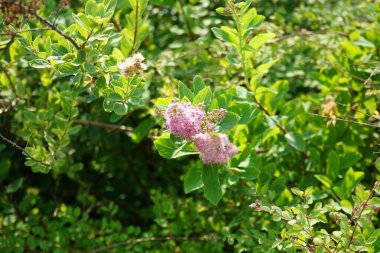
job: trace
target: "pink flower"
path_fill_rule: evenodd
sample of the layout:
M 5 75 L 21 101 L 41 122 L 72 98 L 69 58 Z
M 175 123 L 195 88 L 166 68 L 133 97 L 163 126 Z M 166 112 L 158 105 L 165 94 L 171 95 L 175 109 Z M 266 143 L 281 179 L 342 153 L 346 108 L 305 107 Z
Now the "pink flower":
M 236 146 L 230 142 L 227 135 L 222 133 L 215 134 L 205 133 L 198 133 L 193 139 L 195 145 L 198 150 L 201 154 L 202 160 L 205 164 L 223 164 L 228 162 L 231 157 L 238 153 L 238 150 Z
M 201 132 L 201 125 L 206 116 L 204 110 L 203 105 L 195 106 L 191 105 L 191 103 L 185 102 L 175 102 L 170 103 L 167 109 L 165 115 L 166 124 L 169 130 L 174 134 L 179 135 L 190 142 L 193 136 Z

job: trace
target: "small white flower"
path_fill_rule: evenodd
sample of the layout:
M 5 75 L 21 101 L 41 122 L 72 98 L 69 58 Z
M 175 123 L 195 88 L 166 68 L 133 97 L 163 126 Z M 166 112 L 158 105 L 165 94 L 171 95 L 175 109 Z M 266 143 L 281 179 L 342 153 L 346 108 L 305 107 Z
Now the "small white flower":
M 137 61 L 143 62 L 145 60 L 144 56 L 140 53 L 135 53 L 137 54 L 133 55 L 134 60 Z
M 144 57 L 141 53 L 137 53 L 132 56 L 125 59 L 126 60 L 118 65 L 119 70 L 123 73 L 124 76 L 128 77 L 142 72 L 146 70 L 147 69 L 147 65 L 142 62 L 146 59 Z

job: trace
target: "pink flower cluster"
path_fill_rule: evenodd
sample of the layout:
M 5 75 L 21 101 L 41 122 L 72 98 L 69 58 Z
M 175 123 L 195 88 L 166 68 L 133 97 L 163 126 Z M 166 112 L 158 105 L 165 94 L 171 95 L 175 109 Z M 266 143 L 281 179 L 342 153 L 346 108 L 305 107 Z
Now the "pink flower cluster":
M 227 111 L 224 109 L 215 109 L 206 114 L 205 109 L 203 104 L 196 105 L 192 105 L 188 102 L 178 102 L 178 100 L 173 100 L 173 102 L 169 104 L 165 114 L 166 125 L 171 132 L 182 137 L 188 141 L 193 141 L 197 149 L 201 153 L 202 161 L 206 164 L 223 164 L 228 162 L 228 160 L 238 152 L 237 147 L 230 142 L 227 135 L 222 133 L 214 133 L 216 125 L 215 124 L 225 117 Z
M 194 136 L 193 140 L 196 147 L 201 154 L 202 160 L 205 164 L 222 164 L 227 163 L 229 159 L 233 156 L 239 152 L 236 146 L 230 142 L 227 135 L 223 133 L 201 133 Z
M 191 103 L 185 102 L 181 103 L 177 102 L 172 102 L 168 107 L 165 114 L 166 124 L 170 131 L 174 134 L 179 135 L 190 142 L 192 137 L 193 136 L 201 132 L 201 125 L 206 116 L 203 105 L 195 106 L 191 105 Z

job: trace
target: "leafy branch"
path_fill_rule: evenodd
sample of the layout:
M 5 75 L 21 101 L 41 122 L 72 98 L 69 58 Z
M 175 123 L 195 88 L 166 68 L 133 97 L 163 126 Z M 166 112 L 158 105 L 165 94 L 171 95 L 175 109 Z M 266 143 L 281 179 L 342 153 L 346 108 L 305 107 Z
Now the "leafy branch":
M 359 214 L 356 218 L 356 213 L 355 213 L 351 216 L 350 220 L 352 223 L 355 219 L 356 220 L 355 225 L 351 234 L 347 245 L 347 249 L 350 249 L 350 247 L 354 238 L 355 232 L 358 226 L 359 222 L 360 219 L 365 209 L 368 205 L 368 203 L 372 198 L 374 195 L 375 191 L 380 184 L 380 181 L 377 181 L 374 185 L 369 195 L 362 205 L 360 207 L 359 212 L 358 210 Z M 341 241 L 343 238 L 343 233 L 342 235 L 337 243 L 337 247 L 338 246 Z M 343 247 L 339 249 L 337 248 L 336 247 L 336 251 L 334 251 L 334 253 L 338 253 L 339 251 L 343 249 Z
M 247 44 L 246 42 L 249 31 L 248 29 L 243 29 L 242 26 L 242 22 L 240 14 L 239 14 L 235 3 L 231 0 L 227 0 L 228 7 L 232 14 L 237 30 L 239 42 L 238 48 L 238 52 L 240 56 L 241 60 L 244 78 L 244 82 L 247 88 L 251 87 L 250 86 L 249 79 L 249 75 L 247 67 L 247 62 L 245 50 L 246 50 Z M 268 116 L 272 116 L 266 108 L 260 102 L 257 98 L 255 94 L 253 92 L 252 97 L 254 101 L 258 106 L 261 111 L 266 115 Z M 276 122 L 275 124 L 284 134 L 288 134 L 287 133 L 286 129 Z
M 16 2 L 8 0 L 0 0 L 0 5 L 16 4 L 19 9 L 19 12 L 24 14 L 25 15 L 30 15 L 37 19 L 38 20 L 43 24 L 47 26 L 52 30 L 58 33 L 59 34 L 72 44 L 76 49 L 77 49 L 81 48 L 79 46 L 73 38 L 66 34 L 62 31 L 54 24 L 52 23 L 48 20 L 39 15 L 36 11 L 31 8 L 26 7 L 20 2 Z
M 38 163 L 39 163 L 44 166 L 49 168 L 49 167 L 53 166 L 50 163 L 42 161 L 42 160 L 37 159 L 32 156 L 23 148 L 14 142 L 5 137 L 0 133 L 0 138 L 7 143 L 11 145 L 22 152 L 26 157 Z

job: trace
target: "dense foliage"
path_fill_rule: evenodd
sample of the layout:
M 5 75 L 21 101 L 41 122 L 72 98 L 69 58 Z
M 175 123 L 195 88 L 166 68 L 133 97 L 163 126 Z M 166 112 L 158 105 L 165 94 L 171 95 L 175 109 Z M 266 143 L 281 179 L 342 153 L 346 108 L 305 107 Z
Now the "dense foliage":
M 248 0 L 244 1 L 178 0 L 0 0 L 0 252 L 305 252 L 309 253 L 380 252 L 380 174 L 379 143 L 380 5 L 370 1 L 344 0 Z

